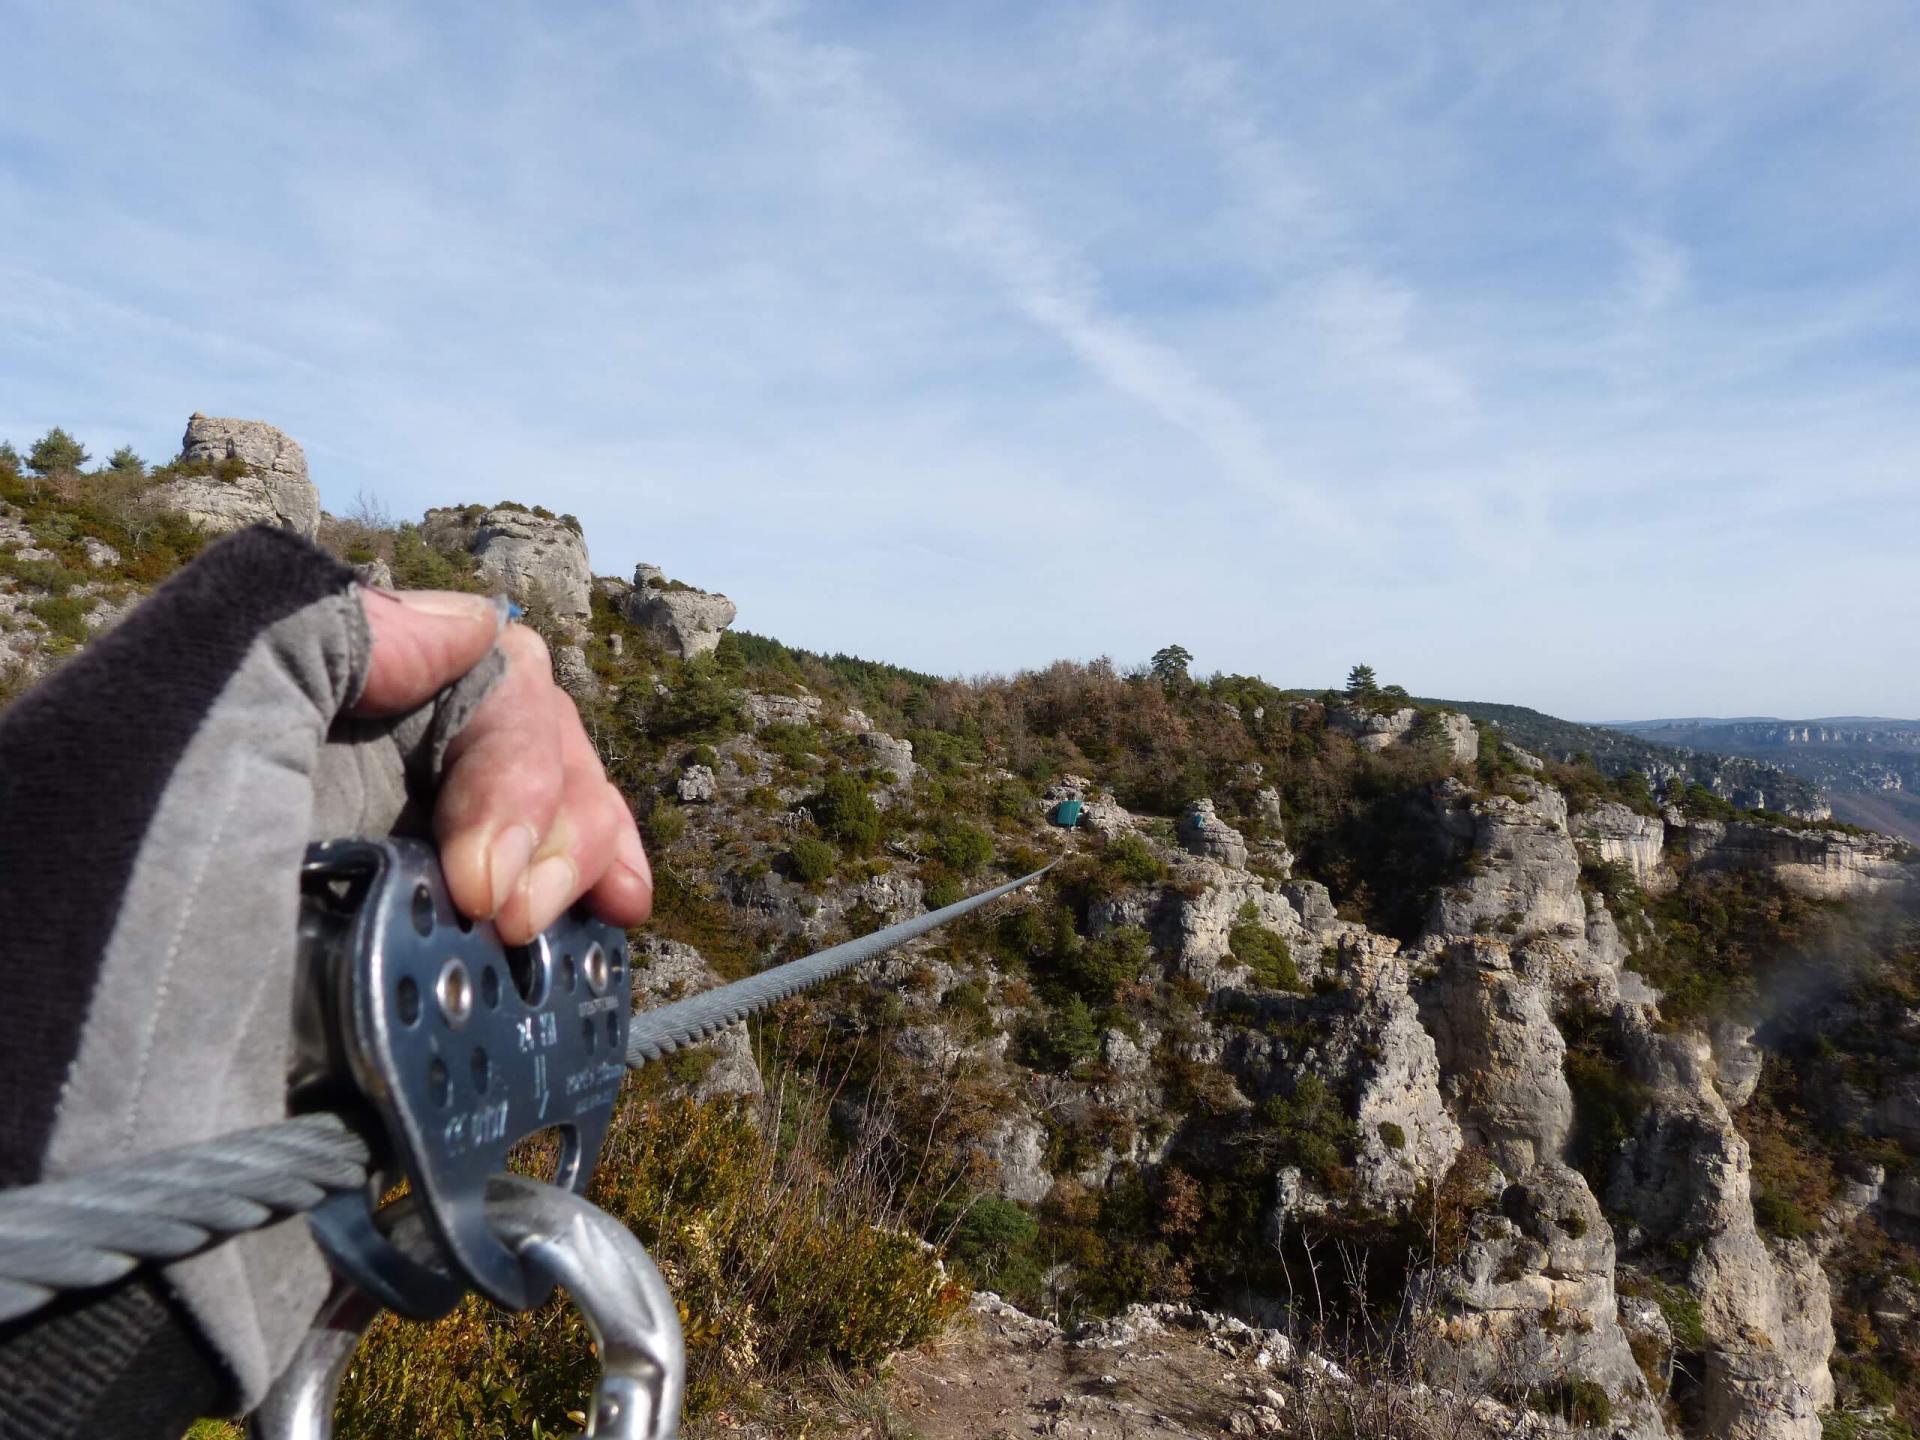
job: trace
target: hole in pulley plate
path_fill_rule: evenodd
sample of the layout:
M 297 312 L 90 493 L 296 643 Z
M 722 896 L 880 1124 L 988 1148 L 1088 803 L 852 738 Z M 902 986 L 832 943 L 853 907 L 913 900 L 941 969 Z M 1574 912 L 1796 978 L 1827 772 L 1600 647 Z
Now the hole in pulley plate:
M 571 1186 L 580 1162 L 580 1148 L 577 1131 L 571 1124 L 556 1124 L 535 1132 L 518 1142 L 508 1151 L 505 1168 L 511 1173 L 565 1187 Z
M 518 994 L 527 1005 L 537 1007 L 543 1003 L 546 997 L 549 982 L 550 961 L 543 938 L 537 938 L 529 945 L 506 947 L 505 955 L 509 976 Z

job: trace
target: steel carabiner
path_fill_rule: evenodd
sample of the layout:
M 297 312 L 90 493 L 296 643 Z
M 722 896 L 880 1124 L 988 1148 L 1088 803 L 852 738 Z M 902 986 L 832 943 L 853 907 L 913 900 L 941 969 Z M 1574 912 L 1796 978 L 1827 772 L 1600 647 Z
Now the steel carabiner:
M 684 1393 L 686 1356 L 677 1310 L 662 1275 L 644 1248 L 624 1225 L 571 1190 L 503 1174 L 488 1181 L 487 1214 L 495 1233 L 519 1258 L 526 1271 L 529 1295 L 543 1299 L 555 1285 L 565 1291 L 589 1326 L 599 1348 L 602 1370 L 588 1413 L 586 1435 L 597 1440 L 675 1440 Z M 365 1294 L 342 1280 L 249 1425 L 255 1440 L 330 1440 L 336 1392 L 361 1337 L 381 1307 Z M 433 1242 L 417 1209 L 404 1200 L 392 1208 L 389 1237 L 398 1249 L 424 1261 L 434 1254 Z

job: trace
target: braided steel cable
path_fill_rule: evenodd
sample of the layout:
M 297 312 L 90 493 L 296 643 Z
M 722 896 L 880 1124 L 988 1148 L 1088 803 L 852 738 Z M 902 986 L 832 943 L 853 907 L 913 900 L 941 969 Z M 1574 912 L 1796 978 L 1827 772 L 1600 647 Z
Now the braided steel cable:
M 714 989 L 640 1013 L 632 1020 L 626 1062 L 633 1069 L 707 1038 L 719 1030 L 931 930 L 941 926 L 1039 879 L 1049 866 L 956 903 Z
M 60 1292 L 112 1284 L 143 1262 L 183 1260 L 230 1237 L 314 1208 L 330 1192 L 365 1186 L 371 1161 L 368 1145 L 336 1114 L 308 1115 L 154 1153 L 61 1179 L 0 1191 L 0 1324 L 33 1313 Z M 991 902 L 1040 878 L 1044 869 L 964 900 L 699 995 L 642 1013 L 632 1023 L 626 1064 L 636 1069 Z
M 120 1279 L 145 1260 L 171 1261 L 189 1256 L 229 1237 L 313 1208 L 329 1192 L 365 1184 L 370 1158 L 367 1144 L 335 1114 L 315 1114 L 238 1132 L 53 1181 L 0 1192 L 0 1323 L 33 1312 L 61 1291 L 104 1285 Z

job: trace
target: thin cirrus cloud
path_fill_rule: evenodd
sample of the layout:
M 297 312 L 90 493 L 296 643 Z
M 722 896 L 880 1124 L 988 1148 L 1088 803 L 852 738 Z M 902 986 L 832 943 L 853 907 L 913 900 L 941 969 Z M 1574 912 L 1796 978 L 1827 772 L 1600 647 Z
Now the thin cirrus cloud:
M 1105 653 L 1130 663 L 1175 640 L 1212 667 L 1324 685 L 1361 658 L 1417 692 L 1522 701 L 1567 714 L 1920 712 L 1920 598 L 1907 541 L 1920 517 L 1920 280 L 1906 139 L 1920 118 L 1920 18 L 1896 3 L 1555 6 L 1154 7 L 1100 0 L 1039 6 L 895 7 L 858 3 L 516 5 L 448 17 L 382 2 L 276 14 L 221 0 L 142 9 L 0 0 L 14 63 L 0 131 L 0 433 L 19 443 L 63 423 L 95 449 L 168 453 L 191 409 L 266 417 L 303 441 L 329 507 L 377 494 L 395 514 L 466 499 L 533 499 L 581 515 L 602 572 L 648 560 L 733 594 L 750 629 L 957 674 Z

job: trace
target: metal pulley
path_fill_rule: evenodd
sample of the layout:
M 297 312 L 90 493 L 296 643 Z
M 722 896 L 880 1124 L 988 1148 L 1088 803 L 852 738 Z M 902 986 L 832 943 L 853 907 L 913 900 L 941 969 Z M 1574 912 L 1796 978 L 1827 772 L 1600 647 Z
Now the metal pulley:
M 522 1265 L 489 1223 L 487 1181 L 505 1170 L 512 1147 L 543 1130 L 556 1132 L 561 1150 L 552 1183 L 583 1194 L 590 1179 L 624 1074 L 631 1005 L 631 974 L 625 934 L 576 908 L 525 946 L 504 946 L 491 924 L 466 920 L 447 893 L 434 849 L 421 841 L 332 841 L 311 847 L 303 867 L 293 1108 L 334 1109 L 362 1116 L 361 1129 L 382 1147 L 375 1164 L 383 1173 L 364 1194 L 340 1193 L 314 1211 L 311 1226 L 336 1268 L 388 1307 L 416 1319 L 442 1315 L 470 1287 L 515 1311 L 531 1304 Z M 396 1251 L 372 1220 L 382 1186 L 404 1177 L 423 1204 L 426 1223 L 444 1258 L 436 1268 Z
M 255 1434 L 275 1440 L 326 1440 L 338 1387 L 367 1324 L 385 1307 L 414 1319 L 436 1319 L 473 1288 L 511 1310 L 532 1309 L 558 1286 L 567 1292 L 593 1331 L 603 1367 L 586 1434 L 636 1440 L 675 1436 L 684 1384 L 684 1350 L 675 1306 L 657 1267 L 625 1226 L 584 1199 L 626 1067 L 632 973 L 624 934 L 576 909 L 525 946 L 506 947 L 490 924 L 467 921 L 450 901 L 434 850 L 420 841 L 335 841 L 310 848 L 303 870 L 292 1094 L 295 1109 L 342 1110 L 374 1141 L 375 1165 L 365 1190 L 335 1193 L 310 1213 L 309 1224 L 338 1276 L 335 1291 L 252 1423 Z M 547 1129 L 557 1132 L 560 1154 L 551 1184 L 504 1174 L 512 1147 Z M 382 1207 L 380 1193 L 403 1178 L 410 1193 Z

